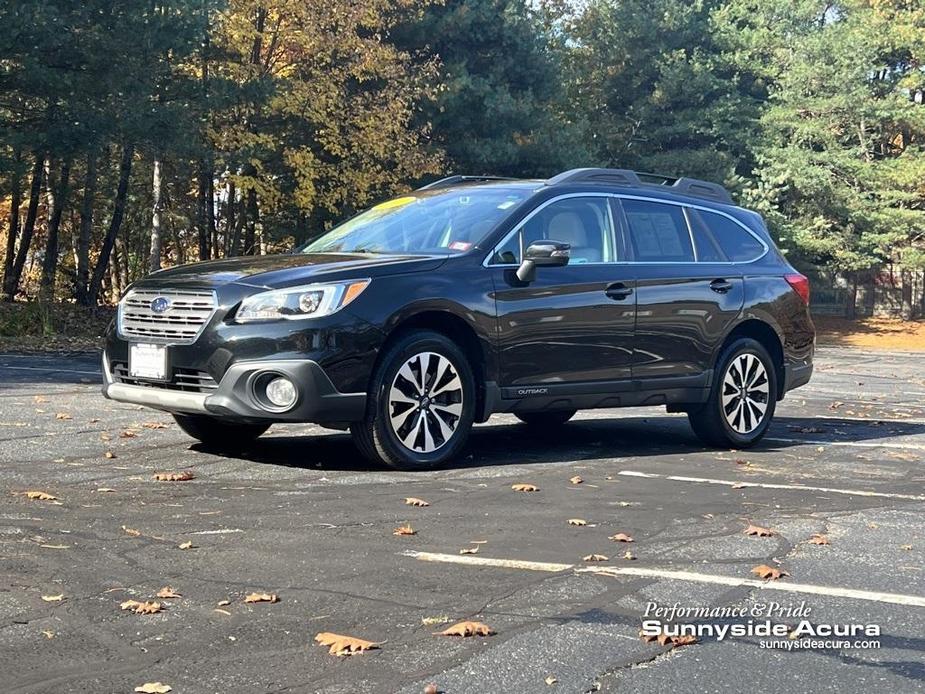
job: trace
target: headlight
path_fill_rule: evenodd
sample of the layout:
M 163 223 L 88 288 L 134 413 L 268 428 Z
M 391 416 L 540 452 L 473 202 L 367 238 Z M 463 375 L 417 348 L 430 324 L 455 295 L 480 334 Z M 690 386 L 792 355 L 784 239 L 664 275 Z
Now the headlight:
M 370 283 L 369 279 L 323 284 L 308 285 L 264 292 L 243 299 L 234 320 L 239 323 L 260 321 L 304 319 L 329 315 L 344 307 L 362 293 Z

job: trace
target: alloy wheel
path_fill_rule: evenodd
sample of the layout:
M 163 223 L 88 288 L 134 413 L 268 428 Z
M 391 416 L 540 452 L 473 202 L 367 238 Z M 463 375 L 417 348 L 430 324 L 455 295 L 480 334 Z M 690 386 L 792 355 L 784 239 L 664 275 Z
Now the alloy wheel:
M 764 419 L 768 406 L 770 392 L 768 374 L 762 360 L 753 354 L 745 353 L 734 357 L 727 368 L 722 385 L 722 409 L 727 422 L 732 429 L 740 434 L 746 435 L 758 428 Z
M 450 441 L 455 433 L 463 411 L 463 387 L 457 369 L 447 357 L 433 352 L 422 352 L 407 359 L 395 375 L 389 391 L 389 419 L 393 432 L 404 447 L 418 453 L 432 453 Z

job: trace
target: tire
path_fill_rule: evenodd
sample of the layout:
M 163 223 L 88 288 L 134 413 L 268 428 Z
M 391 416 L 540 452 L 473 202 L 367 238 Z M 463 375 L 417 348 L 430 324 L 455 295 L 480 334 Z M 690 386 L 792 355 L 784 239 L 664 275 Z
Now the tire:
M 437 468 L 459 455 L 466 443 L 472 426 L 476 405 L 476 392 L 473 371 L 464 352 L 446 336 L 432 331 L 416 330 L 403 336 L 387 350 L 373 376 L 366 416 L 363 421 L 351 424 L 350 430 L 355 443 L 363 455 L 373 462 L 381 463 L 400 470 L 427 470 Z
M 766 348 L 758 341 L 748 338 L 740 338 L 731 343 L 723 352 L 718 360 L 708 400 L 702 407 L 688 413 L 689 421 L 694 432 L 706 445 L 723 448 L 747 448 L 757 443 L 765 434 L 773 418 L 776 406 L 778 387 L 777 373 L 772 359 Z M 740 375 L 743 371 L 751 382 L 746 379 L 748 398 L 743 405 L 742 398 L 744 392 Z
M 253 424 L 230 422 L 204 415 L 190 415 L 173 413 L 176 422 L 185 433 L 208 446 L 218 448 L 230 448 L 253 442 L 269 428 L 271 424 Z
M 517 418 L 522 422 L 531 427 L 539 428 L 556 427 L 564 425 L 567 422 L 576 414 L 577 410 L 559 410 L 561 411 L 536 412 L 514 413 Z

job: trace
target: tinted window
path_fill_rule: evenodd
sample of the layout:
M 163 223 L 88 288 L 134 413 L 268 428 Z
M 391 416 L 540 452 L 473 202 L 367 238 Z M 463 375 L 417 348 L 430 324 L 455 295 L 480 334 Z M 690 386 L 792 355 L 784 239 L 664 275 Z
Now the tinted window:
M 713 247 L 718 247 L 727 260 L 735 262 L 744 262 L 756 259 L 764 252 L 764 248 L 755 237 L 734 221 L 722 215 L 701 210 L 690 210 L 691 219 L 700 255 L 702 246 L 700 237 L 704 237 L 704 244 Z M 709 260 L 705 257 L 701 256 L 701 260 Z
M 553 202 L 540 210 L 526 221 L 514 235 L 498 247 L 492 259 L 492 263 L 521 263 L 521 249 L 538 240 L 553 240 L 571 244 L 570 265 L 614 261 L 613 234 L 607 197 L 575 197 Z
M 625 199 L 622 202 L 629 226 L 629 237 L 636 261 L 649 262 L 694 262 L 694 256 L 689 233 L 681 206 Z
M 693 209 L 688 208 L 687 211 L 691 229 L 697 253 L 697 258 L 699 262 L 727 262 L 728 260 L 714 236 L 706 226 L 698 211 Z

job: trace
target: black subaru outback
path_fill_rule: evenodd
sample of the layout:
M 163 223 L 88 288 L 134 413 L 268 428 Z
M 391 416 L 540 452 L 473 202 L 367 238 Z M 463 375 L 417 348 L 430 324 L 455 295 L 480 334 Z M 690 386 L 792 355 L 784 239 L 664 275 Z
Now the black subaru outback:
M 736 206 L 722 186 L 688 178 L 670 179 L 623 170 L 577 168 L 545 181 L 453 176 L 366 210 L 291 254 L 212 261 L 160 271 L 128 288 L 103 353 L 106 397 L 169 411 L 184 431 L 208 445 L 239 445 L 260 436 L 273 422 L 309 422 L 349 431 L 367 457 L 403 469 L 425 469 L 450 461 L 462 451 L 473 424 L 503 411 L 540 428 L 563 425 L 578 409 L 663 405 L 671 412 L 686 412 L 695 433 L 708 445 L 739 448 L 755 444 L 766 432 L 779 399 L 811 378 L 815 330 L 808 311 L 808 280 L 793 269 L 774 245 L 759 214 Z

